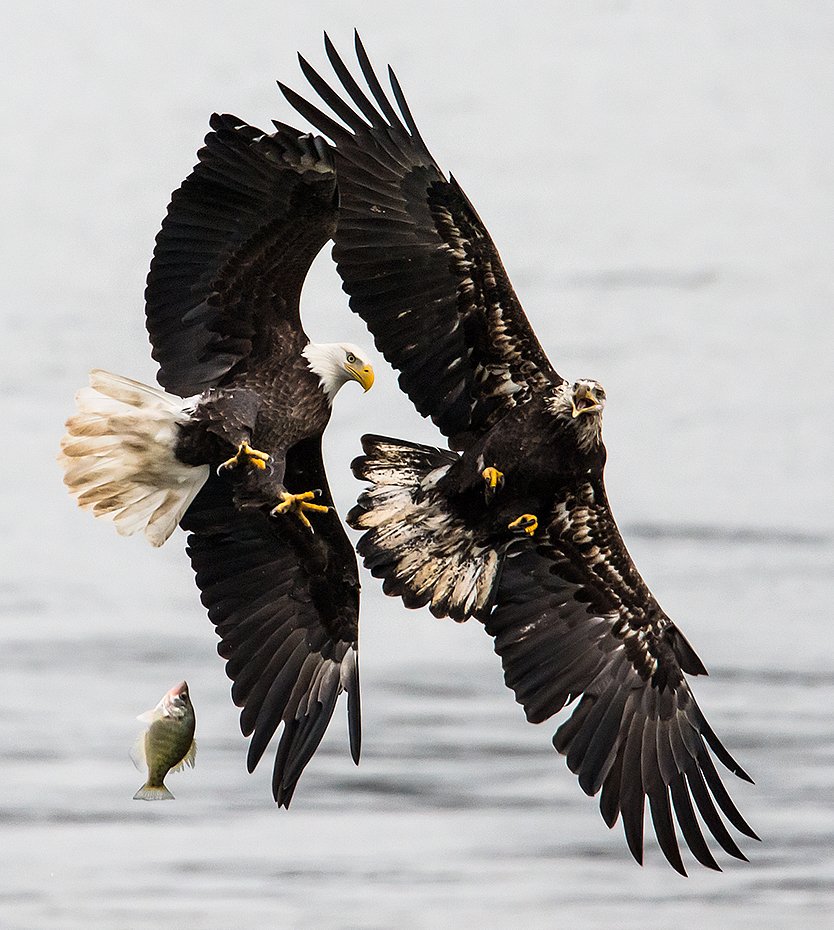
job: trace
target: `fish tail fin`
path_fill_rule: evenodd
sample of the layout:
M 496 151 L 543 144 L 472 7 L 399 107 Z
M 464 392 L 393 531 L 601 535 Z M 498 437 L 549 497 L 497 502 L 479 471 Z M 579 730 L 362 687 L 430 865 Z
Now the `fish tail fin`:
M 362 494 L 346 519 L 351 527 L 366 531 L 356 546 L 366 566 L 375 577 L 384 579 L 383 590 L 391 596 L 400 596 L 407 607 L 427 606 L 436 617 L 448 616 L 460 622 L 489 610 L 502 561 L 501 553 L 475 536 L 463 519 L 454 512 L 447 497 L 436 485 L 458 459 L 457 453 L 395 439 L 366 434 L 362 439 L 364 454 L 352 462 L 353 475 L 372 484 Z
M 92 510 L 94 516 L 111 519 L 120 535 L 131 535 L 141 530 L 152 545 L 159 546 L 170 536 L 209 475 L 209 465 L 189 466 L 177 459 L 175 453 L 179 425 L 188 421 L 193 402 L 126 378 L 96 369 L 90 373 L 90 385 L 76 394 L 76 413 L 68 419 L 58 459 L 64 473 L 64 482 L 81 507 Z
M 150 801 L 155 800 L 163 800 L 174 799 L 174 795 L 163 785 L 153 786 L 146 782 L 134 795 L 133 799 Z

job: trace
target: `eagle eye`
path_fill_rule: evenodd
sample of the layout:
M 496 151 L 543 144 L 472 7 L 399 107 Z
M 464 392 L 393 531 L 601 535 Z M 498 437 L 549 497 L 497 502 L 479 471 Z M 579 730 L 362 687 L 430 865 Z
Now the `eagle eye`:
M 356 362 L 356 358 L 354 354 L 352 353 L 347 353 L 346 359 L 349 364 L 352 364 Z

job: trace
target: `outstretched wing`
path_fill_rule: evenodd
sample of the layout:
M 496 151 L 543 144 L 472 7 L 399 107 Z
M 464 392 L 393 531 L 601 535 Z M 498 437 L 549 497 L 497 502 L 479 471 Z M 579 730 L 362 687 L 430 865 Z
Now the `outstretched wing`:
M 601 791 L 600 810 L 610 828 L 621 813 L 628 846 L 638 863 L 642 861 L 644 808 L 647 797 L 658 843 L 673 868 L 685 875 L 672 815 L 694 857 L 706 867 L 719 868 L 703 836 L 695 810 L 720 846 L 733 857 L 745 858 L 728 831 L 719 811 L 743 834 L 757 838 L 734 805 L 718 775 L 709 750 L 734 774 L 751 781 L 711 729 L 694 699 L 683 673 L 707 673 L 689 644 L 653 598 L 629 557 L 610 512 L 602 484 L 594 481 L 556 505 L 544 542 L 507 557 L 494 608 L 485 623 L 503 663 L 506 684 L 513 690 L 531 722 L 543 722 L 576 698 L 581 698 L 569 719 L 558 728 L 553 742 L 589 796 Z
M 270 136 L 232 116 L 214 114 L 196 168 L 173 195 L 157 239 L 146 287 L 146 324 L 160 369 L 158 380 L 168 390 L 185 397 L 204 392 L 249 355 L 276 316 L 289 320 L 302 335 L 298 306 L 301 286 L 314 258 L 334 231 L 336 218 L 336 184 L 329 150 L 325 141 L 282 125 Z
M 340 693 L 347 690 L 350 745 L 354 761 L 358 762 L 361 742 L 358 649 L 359 584 L 355 555 L 335 509 L 315 516 L 315 534 L 292 515 L 271 519 L 263 510 L 235 508 L 230 478 L 212 476 L 181 522 L 189 533 L 188 548 L 202 600 L 221 640 L 217 650 L 225 660 L 235 704 L 241 707 L 241 730 L 251 738 L 247 762 L 250 773 L 255 768 L 280 724 L 284 723 L 273 771 L 273 794 L 278 803 L 288 807 L 297 783 L 323 737 Z M 324 503 L 333 506 L 324 471 L 320 437 L 302 441 L 288 452 L 285 485 L 294 494 L 315 486 L 322 489 Z
M 453 178 L 446 179 L 423 142 L 392 70 L 389 75 L 398 113 L 380 85 L 357 34 L 355 53 L 372 99 L 359 86 L 325 35 L 326 53 L 351 104 L 338 94 L 301 58 L 301 68 L 317 93 L 347 127 L 343 127 L 290 89 L 280 85 L 289 102 L 335 144 L 340 210 L 333 254 L 352 308 L 364 319 L 386 359 L 401 372 L 399 383 L 422 415 L 430 416 L 455 448 L 465 448 L 472 436 L 485 431 L 513 406 L 525 403 L 533 393 L 560 381 L 539 344 L 513 290 L 491 238 L 471 203 Z

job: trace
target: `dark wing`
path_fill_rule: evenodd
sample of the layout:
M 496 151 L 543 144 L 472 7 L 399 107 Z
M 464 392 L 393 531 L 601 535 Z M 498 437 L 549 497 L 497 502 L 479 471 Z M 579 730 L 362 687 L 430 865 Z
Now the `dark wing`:
M 676 870 L 685 874 L 673 823 L 673 812 L 686 844 L 701 864 L 718 870 L 697 820 L 695 809 L 721 847 L 733 857 L 745 858 L 728 831 L 719 811 L 743 834 L 757 838 L 734 805 L 720 779 L 708 749 L 737 776 L 750 780 L 713 732 L 696 703 L 683 673 L 704 674 L 704 667 L 686 640 L 654 600 L 631 560 L 611 515 L 602 484 L 588 484 L 556 506 L 544 542 L 507 558 L 493 613 L 484 621 L 503 663 L 506 684 L 513 690 L 531 722 L 543 722 L 577 697 L 581 698 L 569 719 L 559 727 L 553 741 L 588 796 L 601 790 L 600 809 L 610 828 L 621 813 L 628 846 L 637 861 L 642 862 L 644 806 L 647 797 L 654 829 L 665 856 Z
M 282 84 L 281 89 L 296 109 L 335 143 L 340 210 L 333 254 L 352 309 L 364 319 L 386 359 L 401 372 L 399 383 L 422 415 L 430 416 L 455 448 L 465 448 L 472 436 L 485 431 L 511 408 L 528 400 L 531 394 L 561 381 L 543 352 L 518 301 L 487 230 L 456 181 L 446 179 L 422 141 L 392 70 L 389 74 L 398 113 L 380 85 L 357 34 L 356 48 L 359 64 L 373 102 L 356 83 L 326 36 L 327 55 L 352 105 L 342 98 L 301 58 L 303 72 L 322 99 L 346 125 L 346 129 Z
M 354 552 L 335 510 L 317 515 L 313 534 L 294 517 L 269 518 L 263 510 L 235 508 L 230 479 L 212 476 L 180 524 L 189 531 L 188 548 L 203 603 L 221 639 L 217 652 L 227 661 L 226 672 L 233 681 L 232 698 L 242 709 L 240 722 L 244 736 L 252 735 L 247 762 L 250 773 L 254 769 L 280 724 L 284 722 L 273 771 L 273 792 L 276 802 L 288 807 L 301 773 L 315 752 L 330 721 L 339 693 L 347 690 L 350 745 L 354 761 L 358 762 L 361 742 L 358 658 L 358 624 L 359 582 Z M 322 488 L 324 502 L 333 507 L 322 462 L 320 437 L 293 446 L 288 454 L 285 484 L 292 493 L 315 487 Z
M 184 397 L 204 392 L 248 356 L 275 315 L 289 319 L 301 333 L 298 305 L 302 284 L 312 262 L 336 226 L 336 182 L 326 142 L 283 125 L 270 136 L 229 115 L 214 115 L 195 169 L 173 196 L 157 239 L 146 288 L 146 324 L 160 369 L 158 380 L 167 389 Z

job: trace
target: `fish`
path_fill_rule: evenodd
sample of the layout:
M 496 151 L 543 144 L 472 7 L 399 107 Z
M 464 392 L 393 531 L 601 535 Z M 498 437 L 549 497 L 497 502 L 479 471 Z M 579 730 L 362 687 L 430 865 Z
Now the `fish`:
M 185 766 L 194 767 L 196 757 L 195 724 L 195 713 L 190 698 L 187 683 L 183 681 L 168 691 L 154 708 L 138 716 L 138 719 L 149 725 L 147 730 L 139 735 L 130 756 L 139 770 L 147 769 L 147 780 L 132 798 L 141 800 L 165 800 L 175 798 L 163 782 L 169 771 L 181 771 Z

